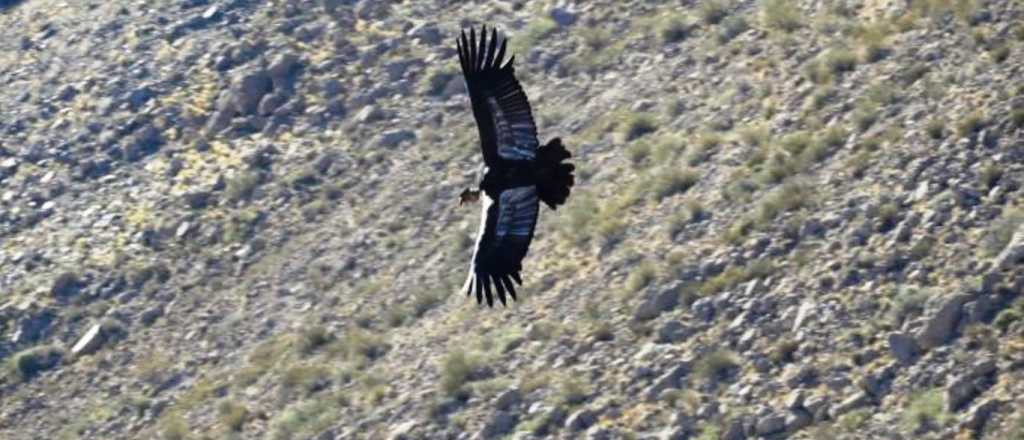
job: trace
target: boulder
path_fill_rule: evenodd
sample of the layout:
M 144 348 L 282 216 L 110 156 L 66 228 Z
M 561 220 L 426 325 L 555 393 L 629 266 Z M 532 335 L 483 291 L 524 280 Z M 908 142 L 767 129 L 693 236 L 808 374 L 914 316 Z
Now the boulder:
M 950 340 L 954 335 L 962 315 L 963 305 L 970 300 L 970 296 L 963 294 L 958 294 L 946 298 L 942 300 L 936 310 L 926 321 L 924 327 L 920 330 L 916 336 L 917 341 L 923 348 L 930 349 L 944 344 Z

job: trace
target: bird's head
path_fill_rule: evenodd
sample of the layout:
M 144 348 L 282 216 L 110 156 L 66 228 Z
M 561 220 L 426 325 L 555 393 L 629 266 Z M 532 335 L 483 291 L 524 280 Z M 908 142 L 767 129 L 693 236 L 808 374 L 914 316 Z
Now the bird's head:
M 459 207 L 467 203 L 474 203 L 479 200 L 480 192 L 479 190 L 473 190 L 466 188 L 460 195 Z

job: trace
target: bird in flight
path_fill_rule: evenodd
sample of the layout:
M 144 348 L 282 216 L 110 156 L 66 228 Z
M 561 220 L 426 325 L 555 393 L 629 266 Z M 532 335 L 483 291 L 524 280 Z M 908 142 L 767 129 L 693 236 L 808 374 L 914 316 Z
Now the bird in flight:
M 566 202 L 574 182 L 573 164 L 563 162 L 571 156 L 558 137 L 540 147 L 528 98 L 514 75 L 513 55 L 502 65 L 508 40 L 503 37 L 500 42 L 497 32 L 493 28 L 489 39 L 484 25 L 477 40 L 476 30 L 462 31 L 456 43 L 459 59 L 479 133 L 484 165 L 483 177 L 476 190 L 467 189 L 460 194 L 460 205 L 482 200 L 482 217 L 468 277 L 463 288 L 467 295 L 475 295 L 477 302 L 493 307 L 495 294 L 502 305 L 507 305 L 506 298 L 517 299 L 514 284 L 522 285 L 522 263 L 534 234 L 541 200 L 553 210 Z

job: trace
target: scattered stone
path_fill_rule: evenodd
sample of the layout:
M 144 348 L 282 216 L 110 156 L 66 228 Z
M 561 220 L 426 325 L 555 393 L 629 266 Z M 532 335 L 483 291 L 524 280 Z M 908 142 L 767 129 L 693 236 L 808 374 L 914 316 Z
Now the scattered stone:
M 122 154 L 125 160 L 132 162 L 154 153 L 158 151 L 164 140 L 159 130 L 151 124 L 147 124 L 138 130 L 129 137 L 123 148 Z
M 1024 223 L 1022 226 L 1018 227 L 1007 246 L 995 257 L 994 262 L 995 267 L 1000 270 L 1009 268 L 1024 259 Z
M 661 326 L 658 330 L 657 335 L 658 333 L 657 341 L 660 343 L 677 343 L 683 341 L 691 334 L 692 330 L 687 327 L 679 320 L 670 320 Z
M 795 432 L 808 426 L 813 422 L 813 418 L 809 412 L 803 409 L 795 409 L 797 410 L 792 410 L 785 416 L 784 429 L 787 432 Z
M 516 388 L 510 388 L 499 395 L 495 401 L 495 408 L 502 411 L 507 411 L 521 402 L 522 398 L 521 393 Z
M 42 340 L 50 331 L 51 325 L 57 318 L 56 314 L 53 310 L 47 309 L 24 311 L 19 313 L 20 317 L 16 320 L 10 340 L 12 344 L 30 344 Z
M 697 300 L 691 306 L 691 311 L 698 320 L 705 322 L 709 322 L 714 318 L 715 310 L 714 302 L 712 298 L 705 297 Z
M 510 432 L 515 426 L 518 420 L 515 414 L 507 411 L 497 410 L 486 423 L 480 432 L 480 437 L 487 439 L 500 437 Z
M 411 142 L 416 140 L 416 136 L 415 133 L 409 130 L 398 129 L 384 132 L 378 138 L 376 145 L 387 148 L 394 148 L 403 143 L 404 142 Z
M 680 388 L 680 380 L 689 373 L 691 366 L 689 362 L 683 362 L 661 376 L 645 391 L 645 395 L 648 401 L 656 401 L 664 390 Z
M 763 436 L 768 436 L 785 430 L 786 426 L 786 418 L 777 414 L 771 414 L 758 420 L 756 424 L 756 434 Z
M 65 299 L 77 295 L 84 286 L 84 284 L 77 274 L 70 272 L 64 272 L 55 279 L 51 286 L 51 293 L 55 298 Z
M 73 355 L 80 355 L 91 354 L 101 347 L 103 343 L 103 334 L 101 324 L 94 324 L 78 341 L 73 347 L 71 351 Z
M 997 410 L 1001 403 L 997 399 L 990 398 L 973 407 L 968 413 L 966 418 L 963 423 L 964 427 L 975 432 L 980 432 L 982 430 L 992 414 Z
M 593 410 L 584 408 L 577 411 L 571 415 L 570 415 L 565 424 L 565 428 L 572 432 L 582 431 L 593 425 L 597 420 L 597 413 Z
M 871 397 L 864 391 L 860 391 L 833 407 L 830 416 L 834 419 L 855 409 L 868 405 L 871 401 Z
M 406 34 L 408 36 L 414 41 L 418 41 L 423 44 L 430 45 L 436 45 L 441 43 L 443 39 L 443 34 L 436 24 L 428 22 L 417 25 L 410 29 Z
M 416 437 L 412 435 L 413 431 L 419 425 L 418 421 L 410 420 L 397 425 L 392 428 L 387 437 L 388 440 L 414 440 Z
M 817 304 L 811 300 L 807 300 L 802 303 L 797 312 L 796 318 L 794 320 L 792 328 L 792 332 L 797 332 L 811 317 Z
M 550 16 L 560 28 L 570 26 L 576 22 L 577 18 L 577 14 L 573 11 L 565 7 L 553 7 L 550 12 Z
M 275 92 L 266 95 L 261 99 L 257 108 L 257 114 L 263 116 L 268 116 L 272 114 L 287 102 L 288 97 L 283 93 L 279 92 Z

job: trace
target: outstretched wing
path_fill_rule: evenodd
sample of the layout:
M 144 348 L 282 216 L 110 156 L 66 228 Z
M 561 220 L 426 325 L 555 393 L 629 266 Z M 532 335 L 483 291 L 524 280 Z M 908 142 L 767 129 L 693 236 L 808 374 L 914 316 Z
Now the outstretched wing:
M 509 189 L 500 193 L 497 201 L 491 199 L 483 192 L 483 210 L 480 229 L 469 274 L 463 289 L 469 295 L 474 293 L 479 304 L 486 299 L 488 306 L 493 306 L 495 293 L 502 304 L 506 305 L 506 294 L 515 300 L 517 296 L 512 282 L 521 285 L 521 262 L 525 256 L 533 236 L 538 216 L 539 202 L 535 185 Z
M 477 43 L 475 30 L 471 28 L 468 39 L 464 30 L 456 42 L 461 66 L 470 96 L 473 110 L 480 136 L 484 162 L 490 167 L 495 167 L 502 160 L 530 160 L 534 158 L 538 147 L 536 128 L 528 100 L 521 86 L 514 76 L 513 56 L 502 66 L 508 40 L 503 38 L 499 48 L 497 31 L 493 29 L 489 42 L 487 36 L 487 28 L 483 27 Z

